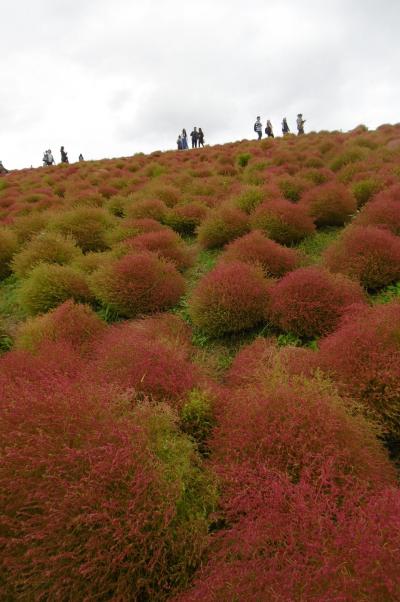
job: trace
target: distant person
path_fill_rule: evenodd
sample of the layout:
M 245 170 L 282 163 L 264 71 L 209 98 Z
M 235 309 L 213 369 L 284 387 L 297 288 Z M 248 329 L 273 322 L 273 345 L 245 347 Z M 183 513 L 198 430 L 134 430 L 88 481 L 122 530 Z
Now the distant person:
M 8 173 L 10 172 L 4 167 L 4 166 L 1 160 L 0 161 L 0 175 L 4 175 Z
M 204 147 L 204 134 L 201 127 L 199 127 L 198 136 L 198 143 L 199 147 Z
M 254 124 L 254 130 L 257 134 L 258 135 L 258 139 L 259 141 L 262 137 L 262 124 L 260 118 L 260 116 L 257 116 L 256 122 Z
M 64 146 L 61 146 L 60 150 L 61 156 L 61 162 L 64 163 L 69 163 L 69 162 L 68 158 L 67 153 L 64 149 Z
M 284 117 L 282 121 L 282 133 L 284 137 L 286 135 L 291 132 L 290 131 L 289 126 L 288 126 L 286 117 Z
M 46 166 L 50 166 L 54 164 L 55 162 L 54 158 L 52 154 L 51 149 L 49 149 L 45 151 L 43 157 L 43 165 Z
M 197 148 L 198 140 L 198 136 L 199 134 L 197 130 L 197 127 L 194 127 L 193 130 L 190 135 L 192 139 L 192 148 Z
M 183 136 L 179 135 L 178 134 L 177 145 L 178 150 L 182 150 L 183 148 L 183 144 L 182 137 Z
M 185 127 L 182 131 L 181 140 L 182 138 L 182 148 L 183 150 L 187 150 L 188 149 L 187 134 Z
M 299 114 L 298 113 L 296 122 L 297 124 L 298 135 L 300 135 L 304 134 L 304 124 L 306 121 L 305 119 L 303 120 L 302 114 Z
M 274 137 L 274 135 L 272 125 L 270 120 L 267 120 L 265 131 L 265 134 L 269 137 L 275 138 Z
M 84 161 L 84 157 L 83 157 L 82 153 L 80 153 L 78 159 L 79 162 L 83 162 Z

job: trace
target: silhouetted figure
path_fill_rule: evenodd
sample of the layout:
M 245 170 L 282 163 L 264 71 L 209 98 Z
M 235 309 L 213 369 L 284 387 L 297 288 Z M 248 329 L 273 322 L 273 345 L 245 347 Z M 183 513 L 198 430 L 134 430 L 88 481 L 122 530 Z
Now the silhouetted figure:
M 188 149 L 187 134 L 185 127 L 182 131 L 181 139 L 182 141 L 182 148 L 183 150 L 187 150 Z
M 289 126 L 288 126 L 286 117 L 284 117 L 282 121 L 282 132 L 283 136 L 291 132 L 290 131 Z
M 270 120 L 267 120 L 267 122 L 265 130 L 265 134 L 269 137 L 275 138 L 274 137 L 272 125 Z
M 198 136 L 198 146 L 204 147 L 204 134 L 201 127 L 199 127 Z
M 0 175 L 4 175 L 8 173 L 10 172 L 4 167 L 4 166 L 1 160 L 0 161 Z
M 193 130 L 190 135 L 192 139 L 192 148 L 197 148 L 198 140 L 198 134 L 197 127 L 194 127 Z
M 260 118 L 260 116 L 257 116 L 256 122 L 254 124 L 254 130 L 257 134 L 258 135 L 258 139 L 259 141 L 262 137 L 262 124 Z
M 179 135 L 178 134 L 177 145 L 178 150 L 182 150 L 183 149 L 182 142 L 182 137 L 183 136 Z
M 304 123 L 306 122 L 305 118 L 303 121 L 302 114 L 299 114 L 298 113 L 296 122 L 297 124 L 298 135 L 300 135 L 304 134 Z
M 60 150 L 61 156 L 61 162 L 64 163 L 69 163 L 69 162 L 68 158 L 67 153 L 64 149 L 64 146 L 61 146 Z
M 80 153 L 78 159 L 79 162 L 83 162 L 84 161 L 84 157 L 83 157 L 82 153 Z
M 51 149 L 49 149 L 45 151 L 43 157 L 43 166 L 50 166 L 54 164 L 55 162 Z

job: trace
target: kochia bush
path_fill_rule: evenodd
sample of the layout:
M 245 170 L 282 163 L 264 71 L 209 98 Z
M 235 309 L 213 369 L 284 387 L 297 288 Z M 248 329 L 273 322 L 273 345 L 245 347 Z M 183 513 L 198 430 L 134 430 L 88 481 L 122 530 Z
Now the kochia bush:
M 55 232 L 42 232 L 31 240 L 21 251 L 14 256 L 12 263 L 12 268 L 16 275 L 21 278 L 27 276 L 32 269 L 37 265 L 41 263 L 53 263 L 61 265 L 67 264 L 80 257 L 82 254 L 74 239 L 65 237 Z
M 384 227 L 389 230 L 394 234 L 400 236 L 400 186 L 395 186 L 387 189 L 380 193 L 370 202 L 364 207 L 355 220 L 354 224 L 366 226 L 367 225 Z
M 184 293 L 185 287 L 185 281 L 173 265 L 151 252 L 145 251 L 127 255 L 115 261 L 108 262 L 90 276 L 90 285 L 95 295 L 104 305 L 108 306 L 123 317 L 135 317 L 140 315 L 164 310 L 173 307 Z
M 107 237 L 108 232 L 115 226 L 115 220 L 106 210 L 96 207 L 87 207 L 83 206 L 56 214 L 49 222 L 48 229 L 59 233 L 65 236 L 72 236 L 76 241 L 78 245 L 84 252 L 89 251 L 100 251 L 108 248 Z
M 10 264 L 13 256 L 16 251 L 18 246 L 17 239 L 16 235 L 11 230 L 1 227 L 0 230 L 0 279 L 4 278 L 10 274 L 11 270 Z
M 171 261 L 177 268 L 182 270 L 192 265 L 193 261 L 193 255 L 190 249 L 179 235 L 170 229 L 165 229 L 160 231 L 144 233 L 127 240 L 123 242 L 123 247 L 131 251 L 129 252 L 151 251 L 166 259 Z
M 304 207 L 309 215 L 313 218 L 316 226 L 340 226 L 349 221 L 356 211 L 357 207 L 355 199 L 344 185 L 339 183 L 330 182 L 321 186 L 315 187 L 305 193 L 300 201 L 300 205 Z
M 373 290 L 378 289 L 400 279 L 400 239 L 387 230 L 372 226 L 358 226 L 354 225 L 345 230 L 339 239 L 329 246 L 324 254 L 325 265 L 334 272 L 340 272 L 352 278 L 358 279 L 365 288 Z
M 303 208 L 286 200 L 272 200 L 258 206 L 251 216 L 250 222 L 253 229 L 260 229 L 270 238 L 279 243 L 288 245 L 299 242 L 308 235 L 314 232 L 315 226 L 312 220 Z
M 270 297 L 268 315 L 272 323 L 280 329 L 301 337 L 317 337 L 328 333 L 334 330 L 343 314 L 350 305 L 365 302 L 365 296 L 360 285 L 341 275 L 334 275 L 319 267 L 307 267 L 298 269 L 288 274 L 270 287 Z
M 239 261 L 233 261 L 228 263 L 222 263 L 202 278 L 191 295 L 189 302 L 189 312 L 195 326 L 211 336 L 216 337 L 250 328 L 263 321 L 268 297 L 268 284 L 261 269 Z
M 210 212 L 200 225 L 197 232 L 198 236 L 198 240 L 201 246 L 207 248 L 215 248 L 224 246 L 227 243 L 245 234 L 248 230 L 248 218 L 246 214 L 237 208 L 228 206 L 225 206 Z

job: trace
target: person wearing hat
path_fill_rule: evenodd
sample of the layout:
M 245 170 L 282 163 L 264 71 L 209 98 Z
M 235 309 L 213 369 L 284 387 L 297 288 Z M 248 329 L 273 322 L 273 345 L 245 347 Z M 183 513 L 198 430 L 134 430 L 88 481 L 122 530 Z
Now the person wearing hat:
M 302 114 L 298 114 L 297 117 L 297 121 L 296 119 L 297 125 L 298 135 L 300 135 L 304 134 L 304 124 L 306 120 L 302 118 Z
M 254 124 L 254 130 L 257 134 L 258 135 L 258 139 L 259 141 L 262 137 L 262 124 L 260 118 L 260 116 L 257 116 L 256 122 Z

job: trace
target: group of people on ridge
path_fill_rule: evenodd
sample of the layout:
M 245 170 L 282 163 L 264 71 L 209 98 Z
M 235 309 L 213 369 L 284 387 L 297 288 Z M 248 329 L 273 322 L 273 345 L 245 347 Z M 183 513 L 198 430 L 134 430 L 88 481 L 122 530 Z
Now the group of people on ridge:
M 192 132 L 190 134 L 191 140 L 191 144 L 192 148 L 204 147 L 204 134 L 201 128 L 194 127 Z M 185 150 L 189 148 L 187 138 L 188 138 L 187 134 L 186 129 L 183 129 L 181 134 L 178 135 L 177 144 L 178 150 Z
M 55 164 L 55 162 L 51 149 L 49 149 L 44 152 L 43 159 L 43 166 L 50 166 L 54 164 Z M 60 150 L 61 158 L 61 163 L 69 163 L 69 161 L 67 153 L 64 148 L 64 146 L 61 146 Z M 80 162 L 85 160 L 84 159 L 82 153 L 81 153 L 78 158 Z
M 297 134 L 300 135 L 304 134 L 304 125 L 306 120 L 303 118 L 302 114 L 298 114 L 296 120 L 297 130 Z M 263 128 L 261 121 L 260 116 L 257 116 L 256 122 L 254 124 L 254 131 L 257 133 L 259 141 L 262 138 Z M 265 130 L 265 134 L 269 137 L 274 138 L 273 128 L 270 120 L 267 120 Z M 282 121 L 282 132 L 283 136 L 287 135 L 290 131 L 287 121 L 285 116 Z

